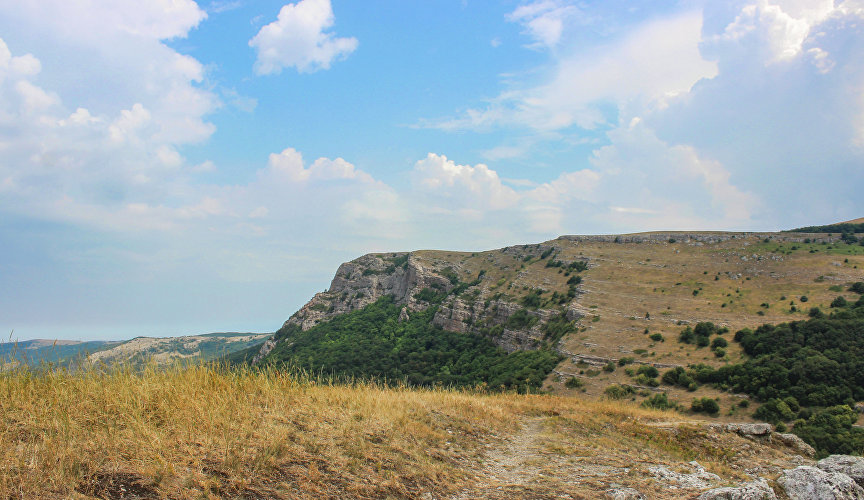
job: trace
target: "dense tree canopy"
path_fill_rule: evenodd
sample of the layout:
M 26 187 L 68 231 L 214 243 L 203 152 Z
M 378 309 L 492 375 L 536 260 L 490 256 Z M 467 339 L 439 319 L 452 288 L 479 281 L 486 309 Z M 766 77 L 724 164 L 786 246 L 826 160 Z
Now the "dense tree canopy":
M 546 376 L 560 360 L 560 356 L 548 350 L 523 351 L 508 354 L 483 336 L 445 331 L 432 325 L 432 318 L 437 308 L 433 306 L 424 311 L 412 313 L 407 321 L 399 321 L 400 307 L 388 296 L 360 310 L 335 317 L 304 332 L 296 326 L 285 327 L 276 334 L 282 340 L 266 359 L 272 363 L 283 363 L 315 372 L 340 376 L 383 379 L 394 382 L 406 381 L 411 384 L 425 386 L 440 384 L 445 386 L 468 387 L 483 385 L 491 389 L 516 390 L 526 392 L 539 388 Z

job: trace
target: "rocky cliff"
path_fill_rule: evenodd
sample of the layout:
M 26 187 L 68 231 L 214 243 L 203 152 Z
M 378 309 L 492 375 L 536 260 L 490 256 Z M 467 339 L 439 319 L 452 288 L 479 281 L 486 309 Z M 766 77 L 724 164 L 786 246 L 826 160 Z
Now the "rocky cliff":
M 550 245 L 510 246 L 493 252 L 469 253 L 425 251 L 403 253 L 369 254 L 340 265 L 327 291 L 319 293 L 286 321 L 283 327 L 296 326 L 305 331 L 334 316 L 360 309 L 387 295 L 393 296 L 397 303 L 403 305 L 403 317 L 435 305 L 439 306 L 432 322 L 437 326 L 455 332 L 486 335 L 507 351 L 534 349 L 551 338 L 547 326 L 552 319 L 564 318 L 568 323 L 577 320 L 581 315 L 570 304 L 578 294 L 578 286 L 547 280 L 534 283 L 525 268 L 528 263 L 544 260 L 566 269 L 574 260 L 554 261 L 555 247 Z M 265 345 L 255 360 L 259 360 L 277 344 L 278 339 Z M 561 289 L 552 301 L 549 292 L 551 288 Z M 527 295 L 535 298 L 526 301 Z

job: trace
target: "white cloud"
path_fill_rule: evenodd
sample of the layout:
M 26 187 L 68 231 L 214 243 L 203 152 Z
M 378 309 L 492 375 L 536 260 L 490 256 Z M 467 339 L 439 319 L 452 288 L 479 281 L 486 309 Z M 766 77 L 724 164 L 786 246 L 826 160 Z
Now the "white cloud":
M 413 173 L 416 187 L 431 194 L 453 198 L 458 198 L 457 203 L 462 206 L 479 207 L 486 209 L 498 209 L 510 206 L 519 198 L 516 192 L 503 184 L 496 171 L 489 169 L 485 164 L 469 165 L 459 165 L 445 156 L 433 153 L 429 153 L 425 159 L 418 161 L 415 165 Z
M 524 27 L 526 34 L 535 40 L 529 47 L 537 48 L 542 47 L 550 48 L 554 47 L 559 43 L 566 23 L 573 21 L 581 12 L 576 6 L 569 2 L 561 0 L 537 0 L 521 5 L 507 16 L 508 21 L 521 23 Z
M 552 78 L 545 83 L 525 90 L 511 90 L 503 92 L 485 108 L 470 109 L 461 117 L 433 123 L 429 126 L 446 130 L 472 129 L 481 131 L 500 126 L 549 131 L 565 129 L 574 125 L 588 130 L 608 122 L 602 108 L 611 103 L 619 107 L 647 104 L 657 99 L 687 91 L 699 80 L 716 74 L 716 64 L 703 60 L 699 52 L 700 32 L 702 21 L 701 13 L 693 11 L 647 23 L 620 40 L 605 47 L 593 49 L 588 53 L 581 52 L 557 59 Z M 538 9 L 550 2 L 541 2 L 530 6 Z
M 198 200 L 181 201 L 187 171 L 180 147 L 207 139 L 215 129 L 204 117 L 220 104 L 214 95 L 198 86 L 205 78 L 201 63 L 164 45 L 164 39 L 183 37 L 206 16 L 195 3 L 187 0 L 127 1 L 93 1 L 85 9 L 77 2 L 45 0 L 40 2 L 8 2 L 0 5 L 0 30 L 14 46 L 27 47 L 30 53 L 12 54 L 4 39 L 0 41 L 0 145 L 0 178 L 8 189 L 0 202 L 0 212 L 106 228 L 165 227 L 164 214 L 183 206 L 195 206 Z
M 578 201 L 587 218 L 607 223 L 607 229 L 657 227 L 784 227 L 815 218 L 825 220 L 855 217 L 860 210 L 856 188 L 864 183 L 864 72 L 864 5 L 858 2 L 759 0 L 744 3 L 706 2 L 704 13 L 691 10 L 649 19 L 603 46 L 583 49 L 565 36 L 591 12 L 575 13 L 558 27 L 559 8 L 573 5 L 563 1 L 539 0 L 519 6 L 507 19 L 522 23 L 534 43 L 551 48 L 552 68 L 537 68 L 526 75 L 551 74 L 539 84 L 527 84 L 516 74 L 497 97 L 454 118 L 425 125 L 447 130 L 506 131 L 506 143 L 484 150 L 485 159 L 531 158 L 545 143 L 561 148 L 570 137 L 573 148 L 592 137 L 607 145 L 595 151 L 590 168 L 602 176 L 591 198 Z M 536 209 L 548 226 L 568 227 L 552 203 Z M 548 14 L 553 22 L 531 28 L 530 21 Z
M 74 39 L 89 45 L 103 45 L 107 39 L 132 37 L 142 39 L 161 40 L 185 37 L 189 31 L 206 18 L 206 13 L 192 0 L 151 0 L 144 2 L 117 0 L 94 0 L 83 4 L 77 1 L 55 0 L 42 0 L 31 2 L 7 2 L 2 9 L 5 15 L 16 19 L 30 21 L 38 19 L 44 30 L 54 32 L 60 38 Z M 44 15 L 48 11 L 52 15 Z
M 731 182 L 729 171 L 718 161 L 702 157 L 692 146 L 670 145 L 657 138 L 654 132 L 638 119 L 629 126 L 622 127 L 610 132 L 611 144 L 595 151 L 591 164 L 603 174 L 603 183 L 597 195 L 614 213 L 643 216 L 641 225 L 648 223 L 657 228 L 674 229 L 745 228 L 751 226 L 765 206 L 755 194 L 743 191 Z
M 758 215 L 764 226 L 782 227 L 807 221 L 852 218 L 862 209 L 855 202 L 857 187 L 864 183 L 864 171 L 859 167 L 864 161 L 864 59 L 860 58 L 864 47 L 864 10 L 849 2 L 758 2 L 746 5 L 706 31 L 702 53 L 718 62 L 719 74 L 694 86 L 690 92 L 668 101 L 668 107 L 644 116 L 645 122 L 665 143 L 687 145 L 700 155 L 722 163 L 728 174 L 729 182 L 749 188 L 764 201 L 764 210 Z
M 835 11 L 833 0 L 823 0 L 801 3 L 792 1 L 780 2 L 770 2 L 766 0 L 761 0 L 757 3 L 744 6 L 734 21 L 727 25 L 722 34 L 716 35 L 707 41 L 710 44 L 724 44 L 750 38 L 749 48 L 757 53 L 761 53 L 766 62 L 788 61 L 799 55 L 813 25 L 820 23 Z
M 269 158 L 267 175 L 277 179 L 286 179 L 292 182 L 300 182 L 312 180 L 354 179 L 364 182 L 373 182 L 372 177 L 360 170 L 355 169 L 353 165 L 340 157 L 333 160 L 325 158 L 319 158 L 305 169 L 301 153 L 292 148 L 288 148 L 277 154 L 271 154 Z
M 249 45 L 257 50 L 257 57 L 254 67 L 256 73 L 260 75 L 279 73 L 285 68 L 293 67 L 299 72 L 312 72 L 329 68 L 332 62 L 350 55 L 358 46 L 357 38 L 350 37 L 337 37 L 332 33 L 326 31 L 334 25 L 334 17 L 330 0 L 302 0 L 294 4 L 287 4 L 281 8 L 276 21 L 266 25 L 249 41 Z

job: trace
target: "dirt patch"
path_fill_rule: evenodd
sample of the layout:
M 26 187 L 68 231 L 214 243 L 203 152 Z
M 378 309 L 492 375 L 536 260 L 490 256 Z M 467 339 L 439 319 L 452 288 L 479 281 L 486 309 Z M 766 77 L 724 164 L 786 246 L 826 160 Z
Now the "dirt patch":
M 133 473 L 123 472 L 98 472 L 87 477 L 77 486 L 76 491 L 83 494 L 103 499 L 122 499 L 126 500 L 147 499 L 159 497 L 158 491 L 152 483 L 142 476 Z

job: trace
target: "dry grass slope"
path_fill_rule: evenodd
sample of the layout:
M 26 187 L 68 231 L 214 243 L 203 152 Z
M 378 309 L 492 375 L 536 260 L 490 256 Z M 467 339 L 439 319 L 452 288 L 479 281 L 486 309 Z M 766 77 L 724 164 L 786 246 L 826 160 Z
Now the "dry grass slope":
M 636 486 L 653 498 L 679 498 L 694 491 L 672 490 L 652 479 L 647 467 L 658 463 L 674 467 L 694 458 L 730 483 L 743 478 L 741 470 L 758 462 L 769 469 L 791 464 L 788 451 L 765 447 L 730 436 L 722 439 L 682 423 L 676 416 L 615 403 L 548 396 L 488 395 L 454 391 L 380 387 L 374 384 L 332 385 L 276 371 L 227 370 L 214 364 L 156 369 L 117 368 L 105 371 L 29 373 L 21 370 L 0 375 L 0 413 L 5 421 L 0 433 L 0 498 L 385 498 L 548 497 L 568 491 L 572 498 L 591 498 L 612 483 Z

